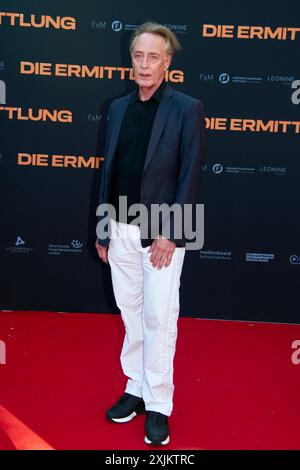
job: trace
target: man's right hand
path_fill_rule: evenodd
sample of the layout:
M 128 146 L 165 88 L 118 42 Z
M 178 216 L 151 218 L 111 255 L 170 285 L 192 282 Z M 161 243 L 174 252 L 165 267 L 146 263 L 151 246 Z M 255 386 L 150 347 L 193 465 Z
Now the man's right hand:
M 100 259 L 107 264 L 108 262 L 108 258 L 107 254 L 108 252 L 108 247 L 104 246 L 98 244 L 97 239 L 96 240 L 95 246 L 98 253 Z

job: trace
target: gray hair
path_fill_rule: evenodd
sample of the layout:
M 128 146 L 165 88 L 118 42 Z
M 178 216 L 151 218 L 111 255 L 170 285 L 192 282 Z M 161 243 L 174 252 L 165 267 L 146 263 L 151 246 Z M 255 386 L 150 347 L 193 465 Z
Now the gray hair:
M 129 47 L 130 53 L 132 53 L 135 41 L 138 36 L 144 33 L 150 33 L 158 35 L 162 37 L 165 41 L 166 46 L 165 49 L 166 53 L 171 55 L 173 57 L 174 53 L 182 49 L 180 44 L 176 36 L 170 29 L 165 26 L 158 23 L 152 22 L 145 22 L 138 27 L 131 36 L 130 41 Z

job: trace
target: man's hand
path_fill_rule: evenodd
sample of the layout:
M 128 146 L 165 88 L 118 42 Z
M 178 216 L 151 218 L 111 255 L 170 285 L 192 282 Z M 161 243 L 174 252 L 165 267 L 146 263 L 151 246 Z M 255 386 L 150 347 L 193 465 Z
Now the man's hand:
M 159 270 L 163 267 L 167 267 L 171 264 L 172 257 L 176 247 L 176 243 L 173 242 L 159 235 L 158 239 L 154 240 L 148 252 L 152 252 L 150 259 L 150 261 L 155 269 L 156 266 Z
M 97 238 L 96 241 L 95 246 L 98 253 L 100 259 L 107 264 L 108 262 L 108 258 L 107 253 L 108 251 L 108 247 L 99 245 L 97 242 Z

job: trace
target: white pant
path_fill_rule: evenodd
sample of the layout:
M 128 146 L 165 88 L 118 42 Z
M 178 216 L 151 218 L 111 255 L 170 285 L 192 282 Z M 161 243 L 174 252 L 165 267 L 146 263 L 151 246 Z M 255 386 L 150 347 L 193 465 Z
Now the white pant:
M 143 248 L 141 244 L 140 230 L 138 226 L 117 222 L 111 219 L 111 236 L 108 252 L 108 258 L 111 270 L 113 288 L 116 302 L 120 310 L 125 329 L 125 336 L 121 354 L 121 363 L 124 374 L 128 377 L 126 392 L 144 399 L 146 410 L 157 411 L 170 417 L 173 407 L 173 362 L 175 351 L 177 335 L 177 322 L 179 311 L 179 293 L 180 279 L 185 253 L 185 247 L 176 247 L 170 265 L 159 269 L 153 267 L 150 261 L 151 252 L 147 253 L 151 245 Z

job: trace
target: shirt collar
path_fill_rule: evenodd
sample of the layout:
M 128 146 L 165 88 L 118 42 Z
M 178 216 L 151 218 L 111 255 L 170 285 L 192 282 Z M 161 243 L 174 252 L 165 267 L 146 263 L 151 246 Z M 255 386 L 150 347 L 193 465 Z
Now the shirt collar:
M 165 77 L 159 87 L 150 98 L 150 99 L 146 101 L 151 101 L 149 100 L 154 99 L 158 102 L 160 102 L 162 100 L 162 96 L 167 83 L 166 82 Z M 139 94 L 139 89 L 137 85 L 136 88 L 136 89 L 131 100 L 131 102 L 136 101 L 140 101 Z

